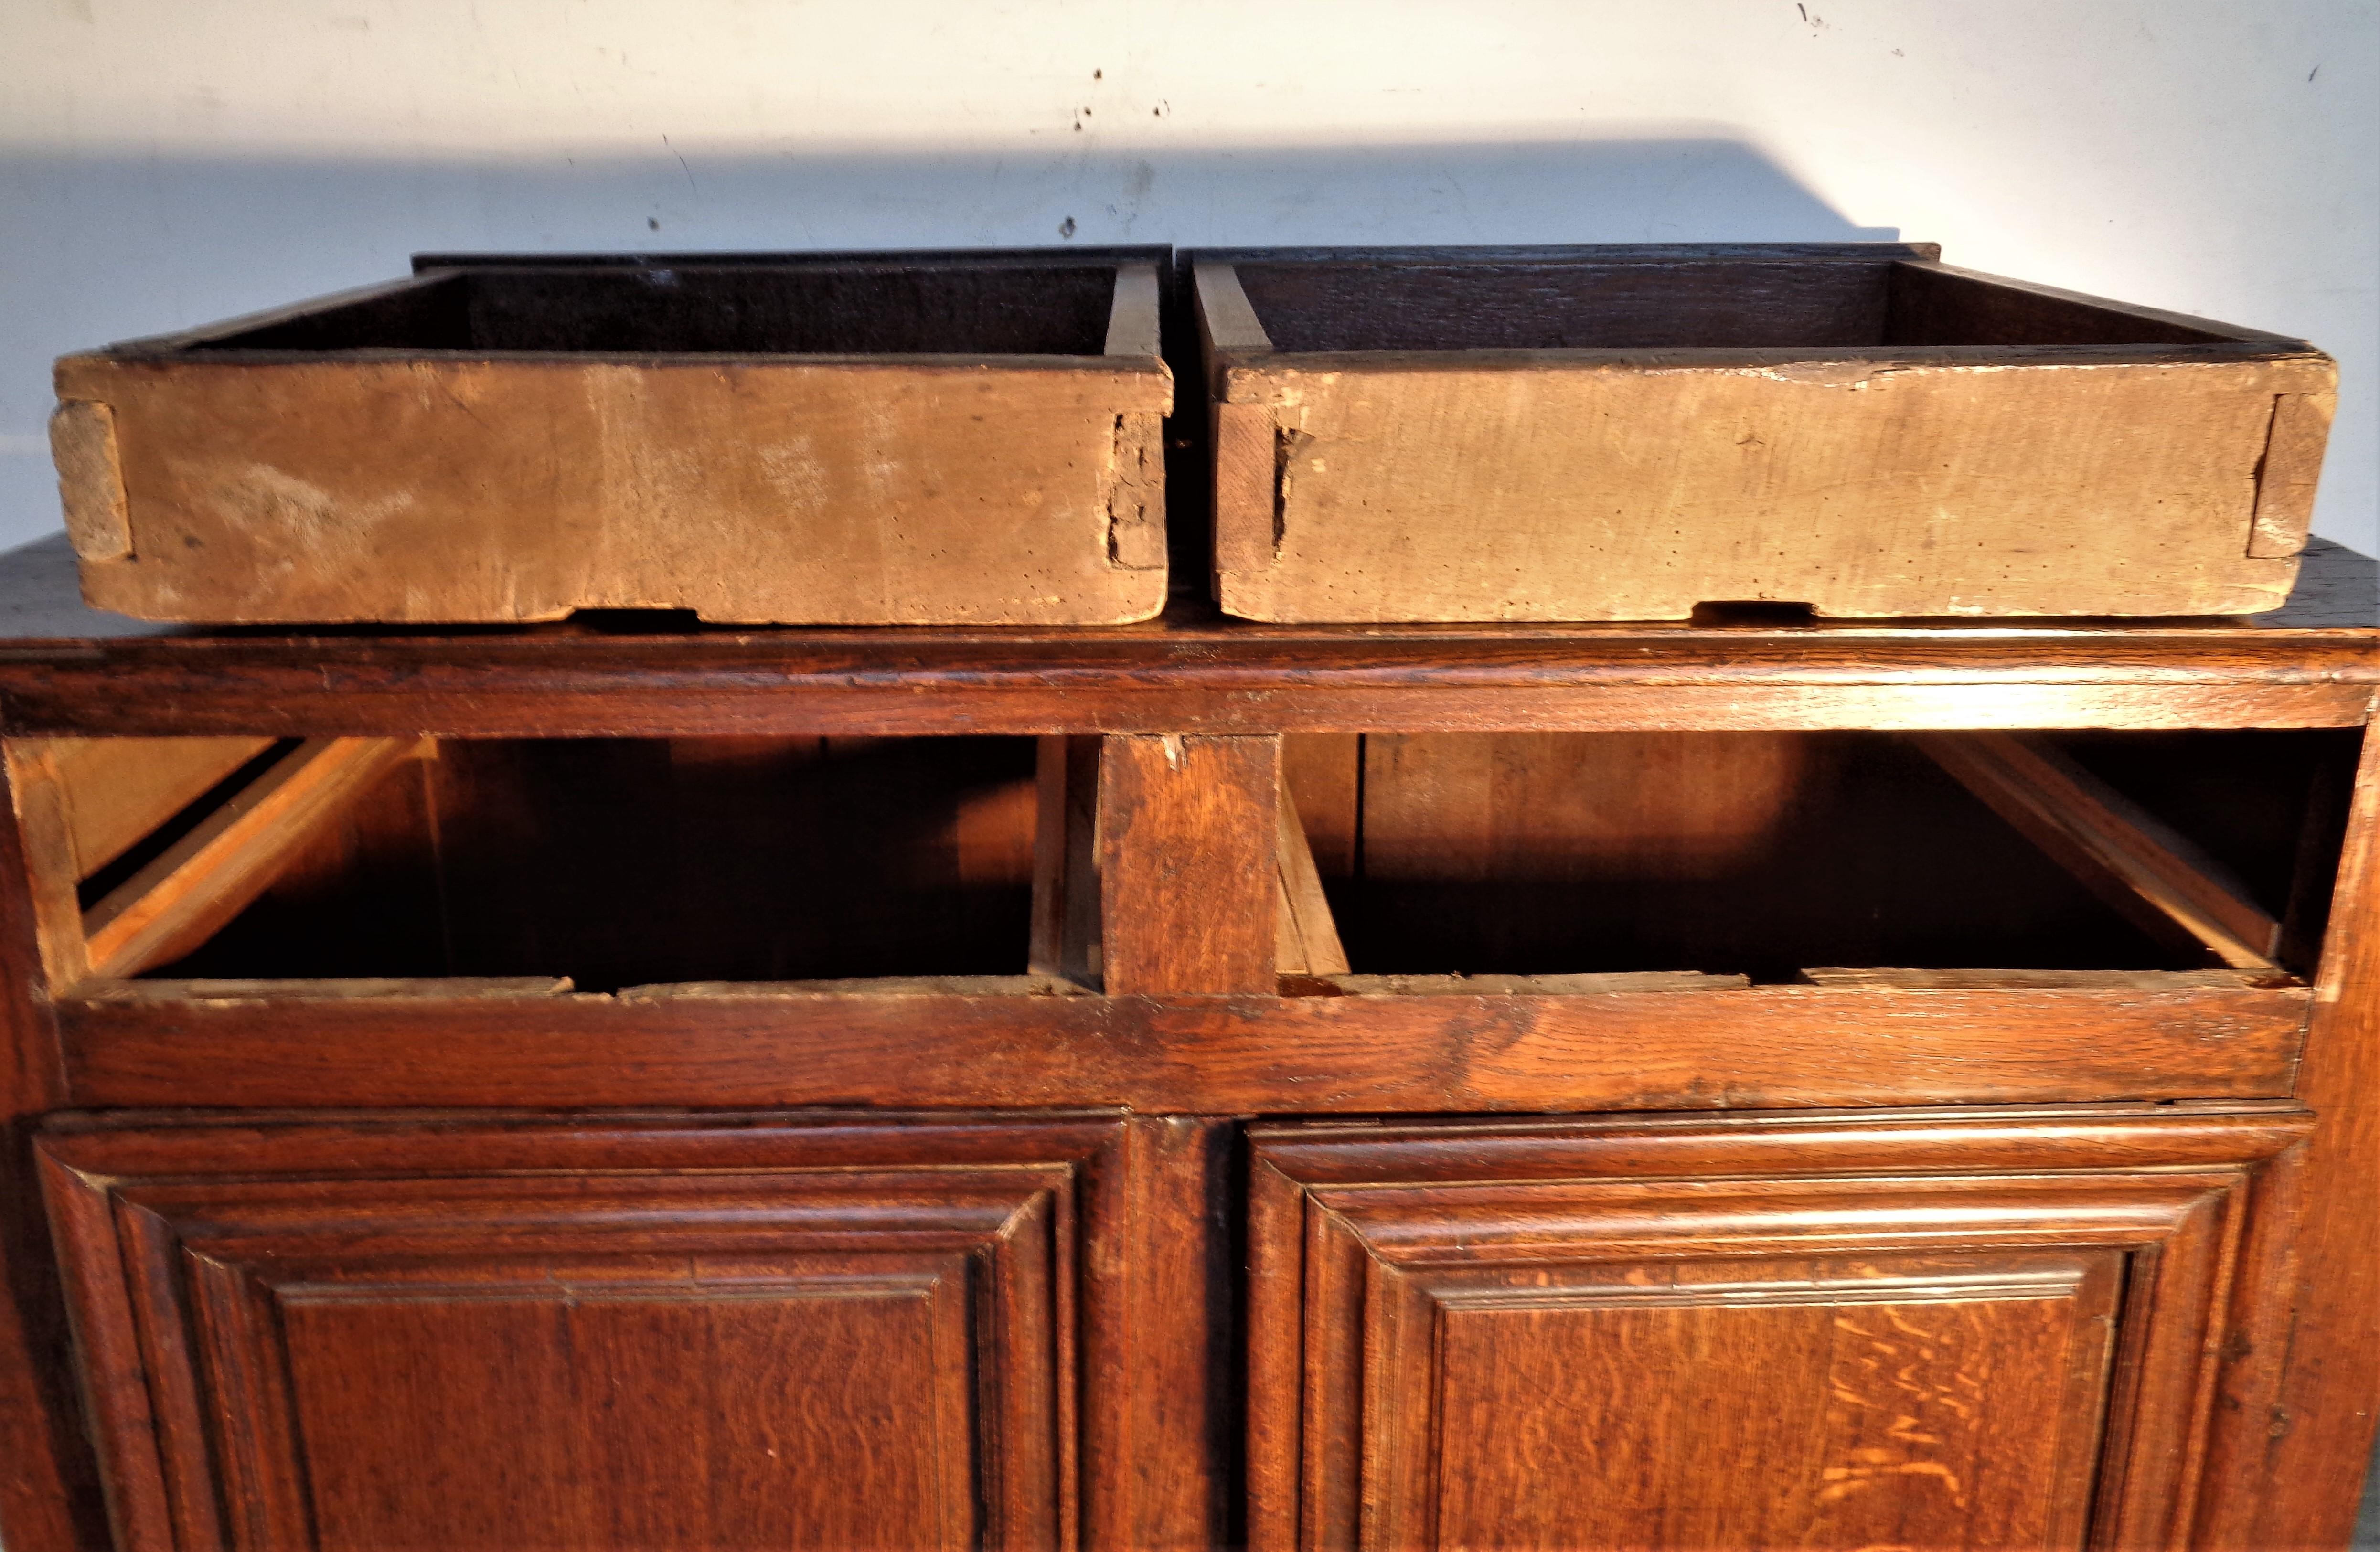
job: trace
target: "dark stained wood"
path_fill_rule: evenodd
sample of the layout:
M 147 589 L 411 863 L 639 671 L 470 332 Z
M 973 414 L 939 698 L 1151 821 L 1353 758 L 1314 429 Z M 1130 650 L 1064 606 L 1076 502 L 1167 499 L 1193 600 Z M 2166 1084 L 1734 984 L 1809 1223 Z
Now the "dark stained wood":
M 2140 307 L 1941 264 L 1937 260 L 1901 260 L 1889 266 L 1883 342 L 1888 344 L 1950 346 L 1972 346 L 2151 344 L 2187 345 L 2223 342 L 2279 342 L 2283 337 L 2194 317 Z
M 1119 1428 L 1132 1431 L 1112 1444 L 1095 1433 L 1085 1443 L 1086 1473 L 1094 1483 L 1116 1474 L 1131 1479 L 1106 1499 L 1117 1512 L 1090 1527 L 1090 1546 L 1198 1552 L 1237 1544 L 1239 1429 L 1234 1219 L 1239 1129 L 1230 1122 L 1205 1118 L 1143 1116 L 1127 1122 L 1129 1194 L 1123 1230 L 1130 1296 L 1108 1379 L 1126 1391 Z
M 2010 1244 L 2006 1226 L 2062 1189 L 2252 1170 L 2221 1226 L 2238 1269 L 2142 1255 L 2115 1304 L 2118 1323 L 2208 1312 L 2193 1373 L 2119 1341 L 2101 1402 L 2123 1421 L 2101 1453 L 2150 1463 L 2093 1512 L 2123 1543 L 2248 1548 L 2337 1545 L 2350 1518 L 2375 1385 L 2373 1073 L 2373 755 L 2326 914 L 2339 837 L 2312 776 L 2352 753 L 2380 678 L 2371 563 L 2320 547 L 2281 621 L 1821 627 L 1722 610 L 1677 626 L 1342 629 L 1230 624 L 1195 608 L 1120 630 L 709 631 L 647 615 L 491 633 L 152 631 L 66 605 L 67 576 L 40 549 L 0 561 L 0 724 L 13 734 L 468 737 L 382 783 L 175 976 L 48 1000 L 30 891 L 75 906 L 66 817 L 14 795 L 0 832 L 0 989 L 8 1154 L 0 1158 L 0 1522 L 14 1552 L 106 1546 L 27 1130 L 65 1105 L 236 1108 L 135 1166 L 225 1198 L 302 1174 L 272 1139 L 299 1132 L 391 1235 L 419 1232 L 473 1170 L 539 1185 L 589 1222 L 635 1192 L 647 1206 L 778 1129 L 873 1138 L 764 1175 L 930 1171 L 941 1212 L 985 1180 L 995 1196 L 1051 1163 L 937 1140 L 1003 1123 L 950 1109 L 1132 1106 L 1080 1124 L 1119 1139 L 1084 1166 L 1083 1276 L 1119 1278 L 1106 1316 L 1084 1306 L 1074 1473 L 1081 1546 L 1241 1545 L 1241 1351 L 1302 1327 L 1237 1303 L 1244 1244 L 1297 1230 L 1247 1188 L 1237 1116 L 1374 1117 L 1300 1156 L 1288 1206 L 1431 1173 L 1457 1224 L 1484 1193 L 1614 1184 L 1614 1150 L 1563 1153 L 1564 1113 L 1642 1106 L 1619 1147 L 1645 1192 L 1771 1208 L 1824 1158 L 1792 1231 L 1817 1238 L 1960 1202 L 1923 1244 L 1649 1255 L 1672 1287 L 1743 1265 L 1747 1307 L 1614 1302 L 1596 1262 L 1555 1257 L 1537 1281 L 1444 1283 L 1470 1326 L 1456 1403 L 1506 1425 L 1439 1494 L 1448 1529 L 1491 1546 L 1499 1524 L 1568 1536 L 1585 1447 L 1571 1429 L 1624 1326 L 1685 1364 L 1610 1430 L 1653 1473 L 1692 1470 L 1695 1430 L 1658 1431 L 1684 1407 L 1748 1450 L 1900 1450 L 1817 1469 L 1918 1460 L 1912 1442 L 1725 1411 L 1744 1388 L 1787 1400 L 1827 1318 L 1884 1309 L 1995 1356 L 1995 1414 L 2080 1415 L 2048 1350 L 2090 1342 L 2109 1234 L 2166 1211 L 2135 1193 L 2055 1243 Z M 1075 923 L 1075 975 L 1050 977 L 1030 907 L 1039 801 L 1057 796 L 1074 873 L 1096 879 L 1102 737 L 1272 742 L 1342 924 L 1367 888 L 1373 843 L 1504 885 L 1515 867 L 1570 868 L 1571 943 L 1609 949 L 1643 919 L 1587 861 L 1658 864 L 1675 928 L 1735 911 L 1840 946 L 1865 857 L 1898 848 L 1993 887 L 1929 909 L 1937 942 L 1964 915 L 1996 944 L 2040 944 L 2062 874 L 2022 848 L 1910 750 L 1844 790 L 1767 896 L 1736 875 L 1692 888 L 1695 846 L 1776 798 L 1799 734 L 1877 728 L 2036 730 L 2216 856 L 2291 927 L 2290 977 L 2151 971 L 2148 957 L 1785 957 L 1815 986 L 1681 977 L 1436 980 L 1355 954 L 1362 976 L 1111 999 L 1081 984 L 1100 909 Z M 766 1309 L 705 1296 L 644 1305 L 585 1299 L 576 1384 L 614 1360 L 663 1377 L 621 1405 L 632 1419 L 683 1396 L 733 1417 L 759 1380 L 688 1360 L 690 1320 L 742 1352 L 772 1351 Z M 1399 739 L 1601 731 L 1610 758 L 1501 739 L 1484 831 L 1450 794 L 1436 810 L 1370 782 Z M 221 1392 L 246 1431 L 143 1427 L 135 1414 L 172 1354 L 84 1347 L 82 1375 L 110 1400 L 109 1450 L 273 1453 L 272 1409 Z M 305 1344 L 407 1350 L 374 1374 L 407 1385 L 448 1361 L 396 1310 L 307 1295 Z M 1170 860 L 1221 877 L 1215 913 L 1270 908 L 1271 854 L 1229 867 L 1142 843 L 1122 917 L 1199 913 L 1146 884 Z M 457 1311 L 527 1395 L 565 1396 L 531 1316 L 500 1300 Z M 2005 1521 L 2030 1535 L 2068 1458 L 2025 1424 L 1975 1443 L 2039 1488 Z M 704 1469 L 730 1497 L 622 1508 L 622 1534 L 680 1535 L 668 1515 L 758 1511 L 729 1439 Z M 1895 1546 L 1876 1504 L 1935 1505 L 1931 1473 L 1898 1473 L 1826 1507 L 1843 1534 Z M 893 733 L 1052 734 L 1090 768 L 1075 791 L 1036 794 L 1031 746 Z M 891 1115 L 638 1121 L 575 1108 L 774 1109 L 844 1103 Z M 2237 1107 L 2295 1095 L 2317 1118 L 2277 1122 L 2269 1162 L 2239 1164 Z M 249 1292 L 198 1278 L 172 1297 L 235 1312 L 205 1338 L 237 1349 Z M 612 1490 L 577 1461 L 516 1485 L 522 1504 Z M 395 1413 L 332 1408 L 355 1453 L 402 1433 Z M 895 1510 L 903 1443 L 843 1473 Z M 585 1272 L 552 1243 L 513 1236 L 493 1261 Z M 212 1503 L 209 1486 L 160 1473 L 144 1513 Z M 2054 1298 L 1974 1297 L 1977 1278 L 2067 1279 Z M 1758 1106 L 1855 1106 L 1859 1116 L 1674 1116 Z M 1556 1119 L 1446 1126 L 1376 1119 L 1481 1112 Z M 2218 1312 L 2185 1287 L 2193 1265 L 2240 1295 Z M 1504 1459 L 1527 1439 L 1557 1461 L 1526 1481 Z M 276 1514 L 271 1469 L 225 1484 Z M 682 1153 L 601 1141 L 660 1124 Z M 412 1119 L 348 1125 L 326 1106 L 382 1107 Z M 2098 1119 L 2031 1105 L 2155 1101 Z M 1844 1301 L 1898 1276 L 1915 1303 Z M 905 1359 L 859 1342 L 891 1395 Z M 1917 1122 L 1874 1112 L 1911 1104 L 1974 1106 Z M 481 1482 L 503 1468 L 492 1448 L 455 1465 Z M 120 1290 L 156 1267 L 99 1257 Z M 1916 1432 L 1967 1428 L 1929 1401 Z
M 97 1366 L 130 1364 L 99 1392 L 102 1442 L 128 1546 L 309 1546 L 340 1549 L 779 1546 L 827 1547 L 1073 1546 L 1086 1523 L 1108 1536 L 1142 1512 L 1129 1345 L 1138 1291 L 1125 1244 L 1128 1150 L 1116 1120 L 820 1117 L 789 1120 L 347 1122 L 67 1126 L 41 1143 L 85 1351 Z M 1096 1435 L 1108 1470 L 1082 1477 L 1077 1441 Z
M 1297 352 L 1536 349 L 1852 346 L 1880 344 L 1892 254 L 1887 251 L 1827 259 L 1712 260 L 1685 263 L 1656 258 L 1533 262 L 1523 261 L 1319 261 L 1277 264 L 1244 260 L 1232 266 L 1274 351 Z
M 1726 624 L 1290 627 L 1226 621 L 1185 604 L 1147 626 L 1063 630 L 691 630 L 649 616 L 468 635 L 358 630 L 285 635 L 158 630 L 75 604 L 70 552 L 39 544 L 0 557 L 0 728 L 14 735 L 727 735 L 975 731 L 1025 734 L 1870 727 L 1900 729 L 2359 725 L 2380 671 L 2372 645 L 2380 600 L 2370 559 L 2319 542 L 2309 553 L 2297 607 L 2242 622 L 2060 622 L 2003 627 L 1982 638 L 1950 622 L 1898 625 Z
M 1281 774 L 1278 738 L 1171 736 L 1106 738 L 1099 753 L 1098 824 L 1103 984 L 1109 995 L 1270 992 L 1276 981 L 1276 844 Z
M 45 984 L 25 830 L 18 818 L 25 796 L 14 788 L 19 762 L 9 761 L 0 771 L 10 795 L 0 809 L 0 1534 L 13 1552 L 80 1552 L 107 1546 L 108 1522 L 91 1454 L 76 1376 L 68 1366 L 67 1314 L 35 1176 L 31 1135 L 42 1115 L 66 1103 L 55 1022 L 34 989 Z
M 1723 989 L 1542 996 L 841 996 L 753 987 L 638 988 L 618 997 L 91 999 L 59 1006 L 72 1103 L 94 1107 L 716 1104 L 1125 1105 L 1146 1112 L 1505 1110 L 2256 1097 L 2288 1094 L 2311 994 L 2303 988 L 1742 987 Z
M 2311 1118 L 2284 1109 L 2228 1114 L 2207 1109 L 2000 1115 L 1752 1116 L 1373 1127 L 1281 1124 L 1252 1131 L 1250 1344 L 1252 1540 L 1256 1546 L 1774 1546 L 2190 1545 L 2190 1507 L 2206 1449 L 2257 1427 L 2256 1412 L 2222 1408 L 2202 1351 L 2231 1320 L 2257 1324 L 2280 1253 L 2277 1236 L 2240 1257 L 2240 1234 L 2268 1192 L 2268 1164 L 2301 1145 Z
M 2309 1146 L 2306 1219 L 2293 1264 L 2286 1381 L 2256 1462 L 2242 1462 L 2241 1476 L 2264 1484 L 2262 1512 L 2240 1544 L 2276 1547 L 2339 1546 L 2350 1535 L 2380 1410 L 2380 1257 L 2374 1254 L 2374 1223 L 2380 1219 L 2380 733 L 2365 732 L 2330 926 L 2317 978 L 2309 1045 L 2295 1092 L 2324 1119 Z
M 11 735 L 210 734 L 257 729 L 275 735 L 611 736 L 1100 733 L 1138 734 L 1489 731 L 2351 727 L 2360 725 L 2380 669 L 2362 642 L 2317 642 L 2275 664 L 2214 661 L 2184 641 L 2072 653 L 1979 642 L 1969 651 L 1900 641 L 1865 648 L 1718 637 L 1680 652 L 1665 642 L 1435 644 L 1390 639 L 1083 641 L 1041 649 L 1023 636 L 905 653 L 891 639 L 706 647 L 689 661 L 669 644 L 592 641 L 575 650 L 507 638 L 465 647 L 409 641 L 257 649 L 226 641 L 140 654 L 128 649 L 28 653 L 0 666 L 0 697 Z

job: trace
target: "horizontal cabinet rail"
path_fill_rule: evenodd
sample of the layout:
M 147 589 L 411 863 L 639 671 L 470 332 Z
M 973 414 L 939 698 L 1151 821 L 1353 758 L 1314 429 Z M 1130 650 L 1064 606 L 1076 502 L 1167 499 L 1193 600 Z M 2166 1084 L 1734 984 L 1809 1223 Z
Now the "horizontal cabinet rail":
M 249 984 L 130 983 L 119 993 L 98 986 L 57 1004 L 71 1103 L 86 1106 L 1119 1105 L 1151 1112 L 1553 1110 L 2287 1097 L 2313 996 L 2306 988 L 2202 972 L 1993 986 L 1946 976 L 1848 984 L 1673 989 L 1679 977 L 1647 976 L 1653 989 L 1561 994 L 1096 997 L 1016 977 L 990 994 L 952 990 L 954 981 L 895 982 L 878 994 L 728 985 L 633 988 L 615 995 L 539 994 L 539 983 L 399 983 L 363 996 Z

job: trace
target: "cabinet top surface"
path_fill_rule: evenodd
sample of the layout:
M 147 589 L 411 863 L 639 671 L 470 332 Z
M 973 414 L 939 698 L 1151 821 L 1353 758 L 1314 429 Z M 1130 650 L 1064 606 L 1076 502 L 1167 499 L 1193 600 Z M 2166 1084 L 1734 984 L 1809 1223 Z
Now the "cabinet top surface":
M 209 627 L 143 623 L 80 604 L 73 553 L 61 534 L 0 556 L 0 730 L 12 734 L 408 731 L 471 734 L 838 732 L 1259 732 L 1413 727 L 2345 725 L 2363 722 L 2380 676 L 2380 566 L 2341 545 L 2314 540 L 2289 603 L 2264 616 L 2172 620 L 1814 621 L 1751 611 L 1696 622 L 1615 624 L 1273 625 L 1233 620 L 1184 600 L 1148 624 L 1107 627 L 785 627 L 700 625 L 683 613 L 618 613 L 530 626 Z M 1779 693 L 1846 695 L 1863 685 L 1873 702 L 1763 711 L 1751 702 Z M 2220 714 L 2175 709 L 2171 695 L 2192 687 L 2234 697 Z M 2274 697 L 2313 690 L 2325 699 L 2279 709 Z M 2004 692 L 1993 708 L 1975 699 L 1985 685 Z M 2034 686 L 2028 708 L 2006 693 Z

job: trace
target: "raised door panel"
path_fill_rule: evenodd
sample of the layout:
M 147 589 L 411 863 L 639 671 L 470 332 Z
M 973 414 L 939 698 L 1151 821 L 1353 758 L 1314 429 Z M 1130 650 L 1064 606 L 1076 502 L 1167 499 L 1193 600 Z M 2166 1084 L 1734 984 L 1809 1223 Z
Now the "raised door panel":
M 1563 1276 L 1385 1277 L 1383 1336 L 1383 1433 L 1394 1428 L 1377 1518 L 1385 1541 L 1409 1545 L 1434 1517 L 1437 1543 L 1465 1547 L 2074 1546 L 2089 1487 L 2118 1280 L 2112 1256 L 2005 1263 L 1989 1269 L 1961 1258 L 1799 1259 L 1671 1267 L 1672 1281 L 1648 1286 L 1641 1265 L 1569 1268 Z M 1746 1467 L 1757 1462 L 1764 1493 L 1744 1493 Z
M 490 1549 L 1055 1547 L 1075 1544 L 1081 1521 L 1076 1416 L 1087 1346 L 1111 1345 L 1118 1296 L 1111 1262 L 1124 1124 L 1096 1119 L 991 1123 L 639 1123 L 591 1131 L 534 1124 L 113 1128 L 52 1135 L 42 1145 L 121 1539 L 132 1547 L 322 1548 L 324 1552 Z
M 2037 1548 L 2193 1545 L 2199 1491 L 2219 1496 L 2241 1439 L 2217 1437 L 2216 1419 L 2252 1415 L 2275 1313 L 2261 1296 L 2286 1236 L 2273 1227 L 2305 1118 L 2287 1112 L 2158 1114 L 2146 1108 L 2024 1116 L 1718 1117 L 1401 1126 L 1281 1125 L 1254 1133 L 1250 1324 L 1252 1535 L 1266 1548 Z

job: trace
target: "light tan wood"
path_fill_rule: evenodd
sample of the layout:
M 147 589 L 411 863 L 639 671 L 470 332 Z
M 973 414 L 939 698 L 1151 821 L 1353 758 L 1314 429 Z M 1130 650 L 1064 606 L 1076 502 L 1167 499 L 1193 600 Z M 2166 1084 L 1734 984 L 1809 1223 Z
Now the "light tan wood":
M 1211 357 L 1223 352 L 1270 352 L 1274 347 L 1246 296 L 1232 265 L 1203 262 L 1194 266 L 1194 278 L 1204 343 Z
M 105 867 L 273 744 L 267 738 L 77 738 L 48 741 L 63 791 L 75 851 L 77 878 L 86 878 Z
M 1280 797 L 1277 864 L 1281 899 L 1276 920 L 1278 969 L 1281 975 L 1342 975 L 1350 969 L 1309 842 L 1285 774 Z
M 1154 357 L 1161 355 L 1160 291 L 1156 269 L 1151 263 L 1123 264 L 1117 271 L 1104 354 L 1111 357 Z
M 1087 988 L 1064 977 L 1031 974 L 1024 976 L 925 976 L 814 979 L 748 983 L 715 982 L 672 983 L 625 988 L 617 994 L 621 1002 L 648 1003 L 705 999 L 859 997 L 901 998 L 933 997 L 1052 997 L 1087 995 Z
M 2016 368 L 1910 360 L 1671 362 L 1618 352 L 1527 352 L 1461 366 L 1429 355 L 1295 357 L 1229 370 L 1218 414 L 1217 550 L 1221 602 L 1232 614 L 1273 621 L 1672 619 L 1711 600 L 1806 602 L 1820 615 L 2236 613 L 2278 607 L 2295 579 L 2294 497 L 2277 496 L 2260 554 L 2249 552 L 2275 400 L 2329 394 L 2335 370 L 2324 357 L 2168 365 L 2138 359 Z M 1278 455 L 1258 418 L 1268 416 L 1294 448 Z
M 79 880 L 72 820 L 53 741 L 11 739 L 5 742 L 6 759 L 42 976 L 53 994 L 83 979 L 90 966 L 77 884 Z
M 2255 558 L 2294 557 L 2304 546 L 2310 530 L 2318 479 L 2336 406 L 2334 392 L 2283 394 L 2275 398 L 2265 455 L 2257 470 L 2254 516 L 2247 554 Z
M 558 618 L 580 608 L 690 608 L 708 620 L 814 623 L 1111 624 L 1151 617 L 1166 598 L 1159 418 L 1172 405 L 1171 376 L 1156 357 L 963 358 L 433 358 L 407 360 L 368 352 L 349 359 L 237 360 L 70 356 L 56 370 L 61 399 L 108 408 L 118 429 L 130 551 L 96 539 L 82 555 L 87 600 L 142 618 L 217 621 L 512 621 Z M 66 469 L 69 508 L 103 509 L 106 497 L 79 466 Z
M 2288 978 L 2270 973 L 2225 969 L 2178 971 L 2120 970 L 1866 968 L 1820 967 L 1804 970 L 1804 978 L 1816 986 L 1890 989 L 1983 989 L 2011 988 L 2098 990 L 2127 989 L 2149 992 L 2247 988 L 2282 984 Z
M 419 752 L 420 740 L 400 738 L 332 738 L 305 742 L 88 912 L 84 927 L 90 970 L 103 976 L 129 976 L 188 953 L 249 903 L 306 845 L 320 826 L 394 768 Z
M 1536 975 L 1487 974 L 1470 975 L 1338 975 L 1322 977 L 1342 995 L 1374 997 L 1447 996 L 1574 996 L 1721 991 L 1748 988 L 1748 976 L 1684 971 L 1655 971 Z
M 569 976 L 441 976 L 437 977 L 347 977 L 272 980 L 209 978 L 90 981 L 76 989 L 78 997 L 99 1001 L 167 1002 L 261 1001 L 279 997 L 369 1000 L 454 998 L 550 998 L 570 995 L 574 988 Z
M 2274 971 L 2281 927 L 2215 858 L 2044 740 L 1998 733 L 1917 734 L 1915 740 L 1940 766 L 2076 876 L 2119 907 L 2131 901 L 2168 920 L 2235 969 Z
M 57 406 L 50 421 L 50 437 L 67 528 L 77 554 L 96 562 L 120 559 L 131 553 L 132 542 L 113 413 L 105 403 L 69 400 Z

